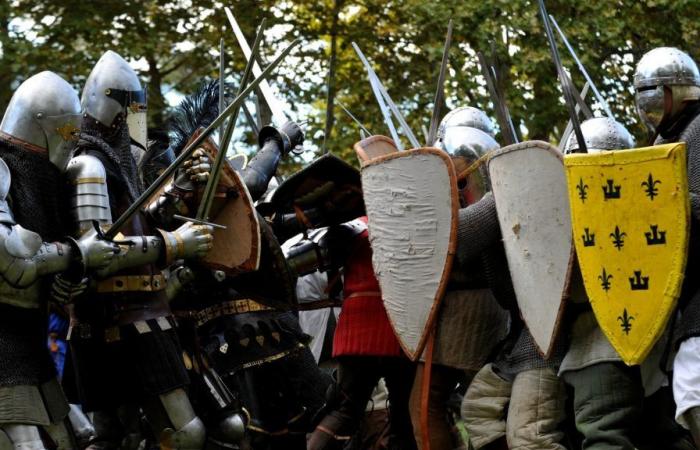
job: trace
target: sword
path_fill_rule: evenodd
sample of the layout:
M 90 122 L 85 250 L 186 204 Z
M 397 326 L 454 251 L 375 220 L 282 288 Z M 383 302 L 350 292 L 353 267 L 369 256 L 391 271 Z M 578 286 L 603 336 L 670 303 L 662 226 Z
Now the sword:
M 219 100 L 218 107 L 220 112 L 224 110 L 225 102 L 225 89 L 224 85 L 225 73 L 225 65 L 224 44 L 224 40 L 222 37 L 220 40 L 220 48 L 219 71 Z M 221 149 L 222 146 L 224 130 L 224 125 L 223 122 L 219 130 L 219 146 Z
M 264 79 L 259 88 L 272 114 L 273 118 L 279 126 L 283 125 L 289 120 L 285 111 L 289 111 L 291 109 L 276 97 L 268 82 Z M 229 7 L 224 7 L 224 9 L 239 45 L 246 59 L 250 59 L 252 53 L 247 41 L 241 29 Z M 253 66 L 253 74 L 258 78 L 262 72 L 259 65 L 256 62 Z
M 482 73 L 486 81 L 487 87 L 490 94 L 498 122 L 501 129 L 502 135 L 506 145 L 517 143 L 518 139 L 507 108 L 497 88 L 496 81 L 495 70 L 488 63 L 485 56 L 482 52 L 477 52 L 477 56 L 479 61 Z
M 399 150 L 403 150 L 403 146 L 400 140 L 400 138 L 391 118 L 391 114 L 385 102 L 385 100 L 374 79 L 368 70 L 370 84 L 373 92 L 378 103 L 385 122 L 388 127 L 394 141 Z M 356 52 L 360 55 L 361 60 L 364 56 L 357 45 L 353 42 L 352 44 Z
M 538 0 L 539 7 L 553 59 L 557 70 L 571 120 L 573 129 L 576 135 L 579 145 L 579 149 L 581 153 L 587 153 L 587 149 L 575 108 L 575 103 L 574 98 L 571 92 L 573 87 L 569 84 L 562 66 L 558 51 L 551 27 L 549 22 L 544 0 Z
M 426 146 L 431 146 L 435 143 L 438 125 L 440 119 L 441 105 L 444 98 L 444 85 L 448 60 L 452 37 L 453 27 L 453 20 L 449 19 L 448 28 L 443 51 L 442 61 L 438 78 L 436 91 L 434 99 L 434 106 L 427 138 Z
M 609 118 L 614 120 L 614 117 L 606 100 L 602 96 L 596 87 L 576 53 L 558 24 L 554 17 L 550 13 L 549 18 L 556 29 L 566 47 L 583 75 L 598 101 L 605 111 Z
M 365 66 L 371 82 L 373 81 L 389 107 L 391 111 L 400 125 L 411 144 L 415 148 L 419 148 L 420 144 L 411 130 L 400 112 L 369 63 L 369 62 L 357 45 L 353 42 L 352 44 L 356 52 Z
M 572 131 L 572 125 L 570 120 L 569 120 L 560 140 L 558 148 L 563 154 L 564 148 Z M 585 99 L 588 92 L 590 84 L 586 82 L 580 94 L 581 99 Z M 576 107 L 577 114 L 580 109 L 579 104 Z
M 256 121 L 256 120 L 245 103 L 241 105 L 247 120 L 253 131 L 256 136 L 259 134 L 259 130 L 260 130 Z
M 233 112 L 225 130 L 221 138 L 221 143 L 219 149 L 212 167 L 211 172 L 202 196 L 196 216 L 197 220 L 209 220 L 209 216 L 220 178 L 224 162 L 226 158 L 227 149 L 233 133 L 240 109 L 238 106 Z M 252 52 L 247 62 L 238 90 L 237 95 L 241 94 L 249 80 L 254 62 L 262 39 L 264 29 L 265 19 L 263 19 L 258 29 L 253 46 Z
M 579 93 L 577 89 L 574 88 L 573 82 L 570 77 L 566 72 L 565 74 L 567 81 L 572 88 L 571 92 L 576 102 L 577 107 L 583 114 L 586 119 L 590 119 L 594 116 L 592 112 L 584 100 Z M 586 84 L 590 86 L 590 83 L 586 82 Z
M 337 103 L 346 114 L 360 127 L 362 131 L 368 135 L 368 136 L 373 134 L 354 116 L 339 100 Z
M 194 140 L 186 147 L 169 167 L 164 170 L 161 174 L 112 225 L 105 235 L 108 239 L 113 239 L 121 229 L 145 204 L 169 179 L 184 161 L 188 159 L 191 155 L 213 131 L 220 126 L 227 117 L 231 115 L 234 111 L 259 84 L 270 75 L 273 70 L 278 66 L 291 51 L 295 47 L 299 44 L 300 40 L 295 40 L 262 72 L 260 76 L 253 80 L 243 92 L 231 102 L 229 106 Z

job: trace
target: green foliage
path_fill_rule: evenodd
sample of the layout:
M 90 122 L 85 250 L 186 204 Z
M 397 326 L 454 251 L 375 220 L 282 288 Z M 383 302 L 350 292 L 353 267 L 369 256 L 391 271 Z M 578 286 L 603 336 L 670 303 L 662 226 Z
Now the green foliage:
M 557 140 L 568 120 L 535 1 L 475 0 L 293 0 L 284 2 L 239 0 L 229 3 L 250 41 L 261 18 L 268 18 L 268 31 L 263 47 L 263 59 L 268 60 L 294 37 L 301 37 L 305 43 L 279 71 L 272 82 L 294 108 L 289 114 L 298 121 L 306 120 L 307 142 L 319 152 L 326 148 L 353 162 L 352 144 L 360 138 L 358 126 L 337 106 L 339 101 L 375 134 L 388 134 L 363 69 L 350 44 L 355 41 L 365 53 L 420 140 L 429 123 L 448 18 L 453 17 L 455 24 L 446 89 L 446 107 L 468 104 L 492 110 L 475 54 L 477 50 L 490 54 L 493 41 L 500 81 L 517 128 L 529 139 Z M 138 62 L 149 85 L 150 123 L 163 126 L 168 110 L 164 97 L 169 90 L 188 94 L 205 78 L 218 76 L 218 40 L 225 37 L 230 73 L 236 78 L 246 64 L 229 28 L 220 0 L 137 0 L 77 2 L 70 0 L 0 0 L 0 39 L 4 64 L 0 76 L 0 105 L 5 105 L 19 81 L 45 68 L 57 72 L 79 88 L 96 60 L 108 48 Z M 700 30 L 700 10 L 694 0 L 627 0 L 593 1 L 549 0 L 548 5 L 615 113 L 644 142 L 644 129 L 637 123 L 631 86 L 634 63 L 648 49 L 661 45 L 677 46 L 697 56 Z M 323 139 L 327 127 L 326 104 L 333 101 L 331 133 Z M 329 99 L 328 73 L 330 61 L 335 60 L 335 74 Z M 563 46 L 559 46 L 566 67 L 575 67 Z M 583 78 L 572 68 L 575 85 L 583 86 Z M 245 139 L 254 142 L 249 132 Z

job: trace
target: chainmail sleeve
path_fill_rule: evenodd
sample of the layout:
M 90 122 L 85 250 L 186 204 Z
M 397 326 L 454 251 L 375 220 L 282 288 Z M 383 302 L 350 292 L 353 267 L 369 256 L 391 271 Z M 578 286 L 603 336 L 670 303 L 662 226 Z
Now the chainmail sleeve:
M 688 169 L 688 177 L 690 196 L 691 212 L 695 220 L 700 220 L 700 114 L 693 118 L 680 135 L 678 140 L 686 143 L 687 149 Z
M 466 262 L 471 260 L 476 257 L 500 238 L 500 229 L 497 216 L 495 202 L 492 193 L 487 193 L 481 200 L 465 208 L 459 210 L 457 255 L 461 262 Z

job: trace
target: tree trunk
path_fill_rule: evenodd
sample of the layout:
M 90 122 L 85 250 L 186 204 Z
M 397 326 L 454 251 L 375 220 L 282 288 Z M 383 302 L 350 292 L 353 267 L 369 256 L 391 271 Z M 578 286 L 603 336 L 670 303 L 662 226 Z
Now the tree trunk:
M 148 93 L 148 113 L 149 127 L 157 128 L 161 129 L 165 127 L 165 114 L 166 104 L 165 99 L 162 93 L 162 75 L 156 57 L 150 54 L 145 57 L 149 65 L 148 72 L 149 76 Z

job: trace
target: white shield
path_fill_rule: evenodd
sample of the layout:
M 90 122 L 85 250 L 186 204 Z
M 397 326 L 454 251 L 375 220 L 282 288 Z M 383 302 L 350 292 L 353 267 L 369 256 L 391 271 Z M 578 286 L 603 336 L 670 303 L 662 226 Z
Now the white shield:
M 416 360 L 421 354 L 447 283 L 455 250 L 458 204 L 456 178 L 452 162 L 445 152 L 432 148 L 423 148 L 407 151 L 393 152 L 364 161 L 361 172 L 364 197 L 368 218 L 369 233 L 373 254 L 373 267 L 379 282 L 386 311 L 401 345 L 408 356 Z
M 495 152 L 489 162 L 489 172 L 505 249 L 521 315 L 542 354 L 548 356 L 553 346 L 568 289 L 573 253 L 571 219 L 566 178 L 562 156 L 554 146 L 541 141 L 531 141 L 505 147 Z

